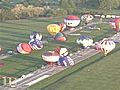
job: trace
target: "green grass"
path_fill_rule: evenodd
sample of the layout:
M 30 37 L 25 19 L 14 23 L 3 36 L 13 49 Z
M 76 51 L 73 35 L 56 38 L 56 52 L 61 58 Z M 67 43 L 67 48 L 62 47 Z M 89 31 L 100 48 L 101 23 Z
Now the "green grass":
M 120 67 L 119 63 L 120 63 L 119 57 L 120 49 L 120 45 L 117 45 L 116 49 L 112 52 L 107 55 L 106 57 L 101 53 L 98 54 L 90 58 L 85 61 L 83 61 L 73 67 L 69 68 L 66 70 L 47 79 L 42 81 L 35 85 L 26 90 L 66 90 L 67 87 L 67 90 L 119 90 L 120 88 L 119 84 L 120 80 L 119 77 L 120 79 Z
M 21 42 L 28 42 L 29 40 L 29 34 L 34 31 L 40 32 L 43 34 L 43 38 L 44 38 L 49 35 L 46 28 L 48 24 L 54 23 L 57 21 L 63 21 L 63 18 L 53 18 L 45 19 L 41 18 L 39 19 L 20 20 L 16 20 L 8 21 L 0 23 L 0 46 L 5 50 L 15 50 L 17 45 Z M 76 44 L 75 40 L 80 36 L 67 36 L 67 40 L 65 42 L 61 42 L 52 40 L 48 40 L 49 43 L 45 44 L 43 49 L 39 51 L 33 51 L 31 54 L 27 55 L 18 54 L 0 61 L 1 62 L 5 63 L 5 65 L 4 67 L 0 67 L 0 75 L 2 75 L 18 77 L 24 74 L 26 74 L 35 70 L 38 68 L 40 68 L 42 64 L 44 64 L 46 63 L 42 60 L 41 55 L 44 52 L 49 50 L 53 50 L 56 47 L 62 45 L 70 49 L 72 48 L 73 49 L 69 51 L 75 51 L 77 48 L 74 47 L 80 47 Z M 97 41 L 103 38 L 104 37 L 108 37 L 114 33 L 114 29 L 113 31 L 110 26 L 106 24 L 100 24 L 102 25 L 97 25 L 103 29 L 99 30 L 81 30 L 76 33 L 80 33 L 82 35 L 87 35 L 91 36 L 94 40 L 95 41 Z M 55 75 L 55 77 L 49 78 L 50 80 L 51 81 L 47 80 L 43 81 L 43 82 L 42 86 L 40 82 L 40 87 L 43 88 L 55 88 L 51 86 L 57 81 L 56 80 L 65 76 L 65 79 L 67 76 L 65 75 L 68 75 L 73 72 L 77 70 L 78 67 L 79 69 L 80 68 L 88 63 L 89 65 L 89 62 L 94 61 L 94 58 L 93 60 L 91 59 L 81 63 L 75 66 L 76 68 L 71 68 L 74 69 L 70 71 L 69 69 L 65 71 L 65 73 L 63 72 L 59 74 Z M 33 88 L 39 88 L 39 84 L 38 86 L 33 86 Z M 2 85 L 2 78 L 0 81 L 0 85 Z M 84 31 L 88 31 L 89 32 L 84 32 Z M 100 57 L 101 53 L 98 57 Z M 46 87 L 47 85 L 49 86 L 47 87 Z M 97 59 L 97 55 L 96 57 Z M 102 61 L 104 61 L 103 59 Z M 57 83 L 59 83 L 58 81 Z M 50 84 L 52 85 L 48 85 Z

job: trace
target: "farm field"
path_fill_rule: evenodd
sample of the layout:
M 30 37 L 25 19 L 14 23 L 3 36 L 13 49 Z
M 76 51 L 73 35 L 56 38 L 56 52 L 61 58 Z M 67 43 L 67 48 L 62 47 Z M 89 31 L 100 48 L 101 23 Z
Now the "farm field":
M 41 57 L 41 54 L 46 51 L 51 50 L 52 50 L 56 47 L 61 45 L 67 47 L 71 52 L 77 50 L 78 46 L 75 41 L 79 36 L 69 36 L 67 37 L 67 41 L 63 42 L 60 42 L 52 40 L 48 38 L 49 34 L 46 28 L 48 24 L 54 23 L 58 21 L 63 21 L 63 18 L 50 18 L 48 19 L 42 18 L 38 19 L 22 20 L 18 20 L 8 21 L 0 23 L 0 47 L 7 51 L 10 50 L 15 50 L 17 45 L 21 42 L 28 42 L 29 40 L 29 34 L 35 31 L 39 32 L 43 34 L 43 39 L 48 41 L 49 42 L 45 44 L 43 49 L 39 51 L 34 51 L 30 54 L 28 55 L 24 55 L 18 54 L 0 61 L 1 63 L 2 61 L 5 65 L 4 67 L 0 67 L 0 75 L 6 76 L 17 77 L 22 76 L 20 75 L 26 74 L 35 70 L 41 67 L 41 65 L 45 64 Z M 104 57 L 103 54 L 99 54 L 93 57 L 88 60 L 84 61 L 79 64 L 78 64 L 71 68 L 73 70 L 70 70 L 68 69 L 63 72 L 45 80 L 36 85 L 30 88 L 32 89 L 29 90 L 40 90 L 39 88 L 47 90 L 64 90 L 64 88 L 68 86 L 67 84 L 72 87 L 71 88 L 67 90 L 74 90 L 73 88 L 74 84 L 72 82 L 76 83 L 81 81 L 78 80 L 82 80 L 81 84 L 78 83 L 78 89 L 77 89 L 77 85 L 75 90 L 80 90 L 79 89 L 79 86 L 81 86 L 81 89 L 88 90 L 92 90 L 98 86 L 96 77 L 98 76 L 98 80 L 100 79 L 99 83 L 102 83 L 102 81 L 107 81 L 103 83 L 108 83 L 110 82 L 106 79 L 110 77 L 105 77 L 105 80 L 101 80 L 100 76 L 98 75 L 102 75 L 103 73 L 103 77 L 110 73 L 110 74 L 112 77 L 115 73 L 112 71 L 116 71 L 120 68 L 115 65 L 118 64 L 119 60 L 118 59 L 120 58 L 117 58 L 119 54 L 119 50 L 120 46 L 118 45 L 117 44 L 117 48 L 113 51 L 114 53 L 111 52 L 109 56 Z M 96 25 L 102 29 L 100 30 L 81 30 L 76 32 L 76 33 L 80 33 L 82 35 L 86 35 L 90 36 L 95 40 L 93 41 L 98 41 L 102 38 L 112 36 L 110 35 L 114 34 L 114 30 L 107 24 L 99 24 L 101 25 Z M 90 84 L 94 85 L 90 82 L 94 81 L 93 82 L 96 80 L 95 84 L 96 86 L 91 89 L 89 89 Z M 74 81 L 74 77 L 82 78 L 83 79 L 78 79 L 76 78 Z M 116 78 L 120 76 L 119 75 L 112 79 L 112 80 L 116 79 L 117 80 Z M 90 68 L 90 72 L 85 71 L 89 68 Z M 116 59 L 116 64 L 113 60 L 111 59 L 112 57 L 115 61 Z M 2 78 L 1 80 L 0 85 L 2 85 Z M 62 83 L 60 82 L 67 82 L 66 84 Z M 84 83 L 88 85 L 88 87 L 85 86 Z M 120 73 L 118 72 L 116 72 L 116 75 Z M 116 68 L 114 68 L 112 70 L 112 66 Z M 100 71 L 96 69 L 100 69 L 102 71 Z M 104 73 L 105 71 L 103 70 L 106 70 L 106 74 Z M 109 61 L 111 61 L 110 65 L 109 62 Z M 107 87 L 107 84 L 106 86 L 103 87 Z M 99 61 L 98 63 L 96 62 Z M 100 66 L 101 68 L 98 67 Z M 72 51 L 71 49 L 72 47 Z M 108 68 L 108 72 L 107 70 Z M 58 84 L 58 88 L 57 86 Z

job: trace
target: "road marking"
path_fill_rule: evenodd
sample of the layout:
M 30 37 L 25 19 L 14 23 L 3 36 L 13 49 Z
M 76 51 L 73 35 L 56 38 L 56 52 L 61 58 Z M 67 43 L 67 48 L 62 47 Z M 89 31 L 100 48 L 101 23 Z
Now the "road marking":
M 51 75 L 45 75 L 37 79 L 26 84 L 24 85 L 30 86 L 44 79 L 49 77 Z

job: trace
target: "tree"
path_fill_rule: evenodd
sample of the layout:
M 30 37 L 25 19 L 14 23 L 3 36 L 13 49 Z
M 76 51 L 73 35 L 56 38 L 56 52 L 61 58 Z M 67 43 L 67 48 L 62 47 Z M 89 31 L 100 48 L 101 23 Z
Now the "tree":
M 46 1 L 44 0 L 27 0 L 28 3 L 35 6 L 44 6 L 46 3 Z
M 76 8 L 75 3 L 74 4 L 73 0 L 61 0 L 59 5 L 60 7 L 61 8 L 67 11 L 68 14 L 72 14 Z
M 104 9 L 109 10 L 117 8 L 120 6 L 120 4 L 119 0 L 99 0 L 99 7 L 100 9 Z

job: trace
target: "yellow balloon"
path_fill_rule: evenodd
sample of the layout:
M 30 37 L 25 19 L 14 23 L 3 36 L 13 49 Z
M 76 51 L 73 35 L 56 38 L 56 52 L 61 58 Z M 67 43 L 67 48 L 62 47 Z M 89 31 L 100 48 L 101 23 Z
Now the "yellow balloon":
M 51 24 L 47 26 L 47 29 L 50 34 L 54 36 L 55 35 L 59 32 L 60 32 L 61 28 L 59 25 L 55 24 Z

